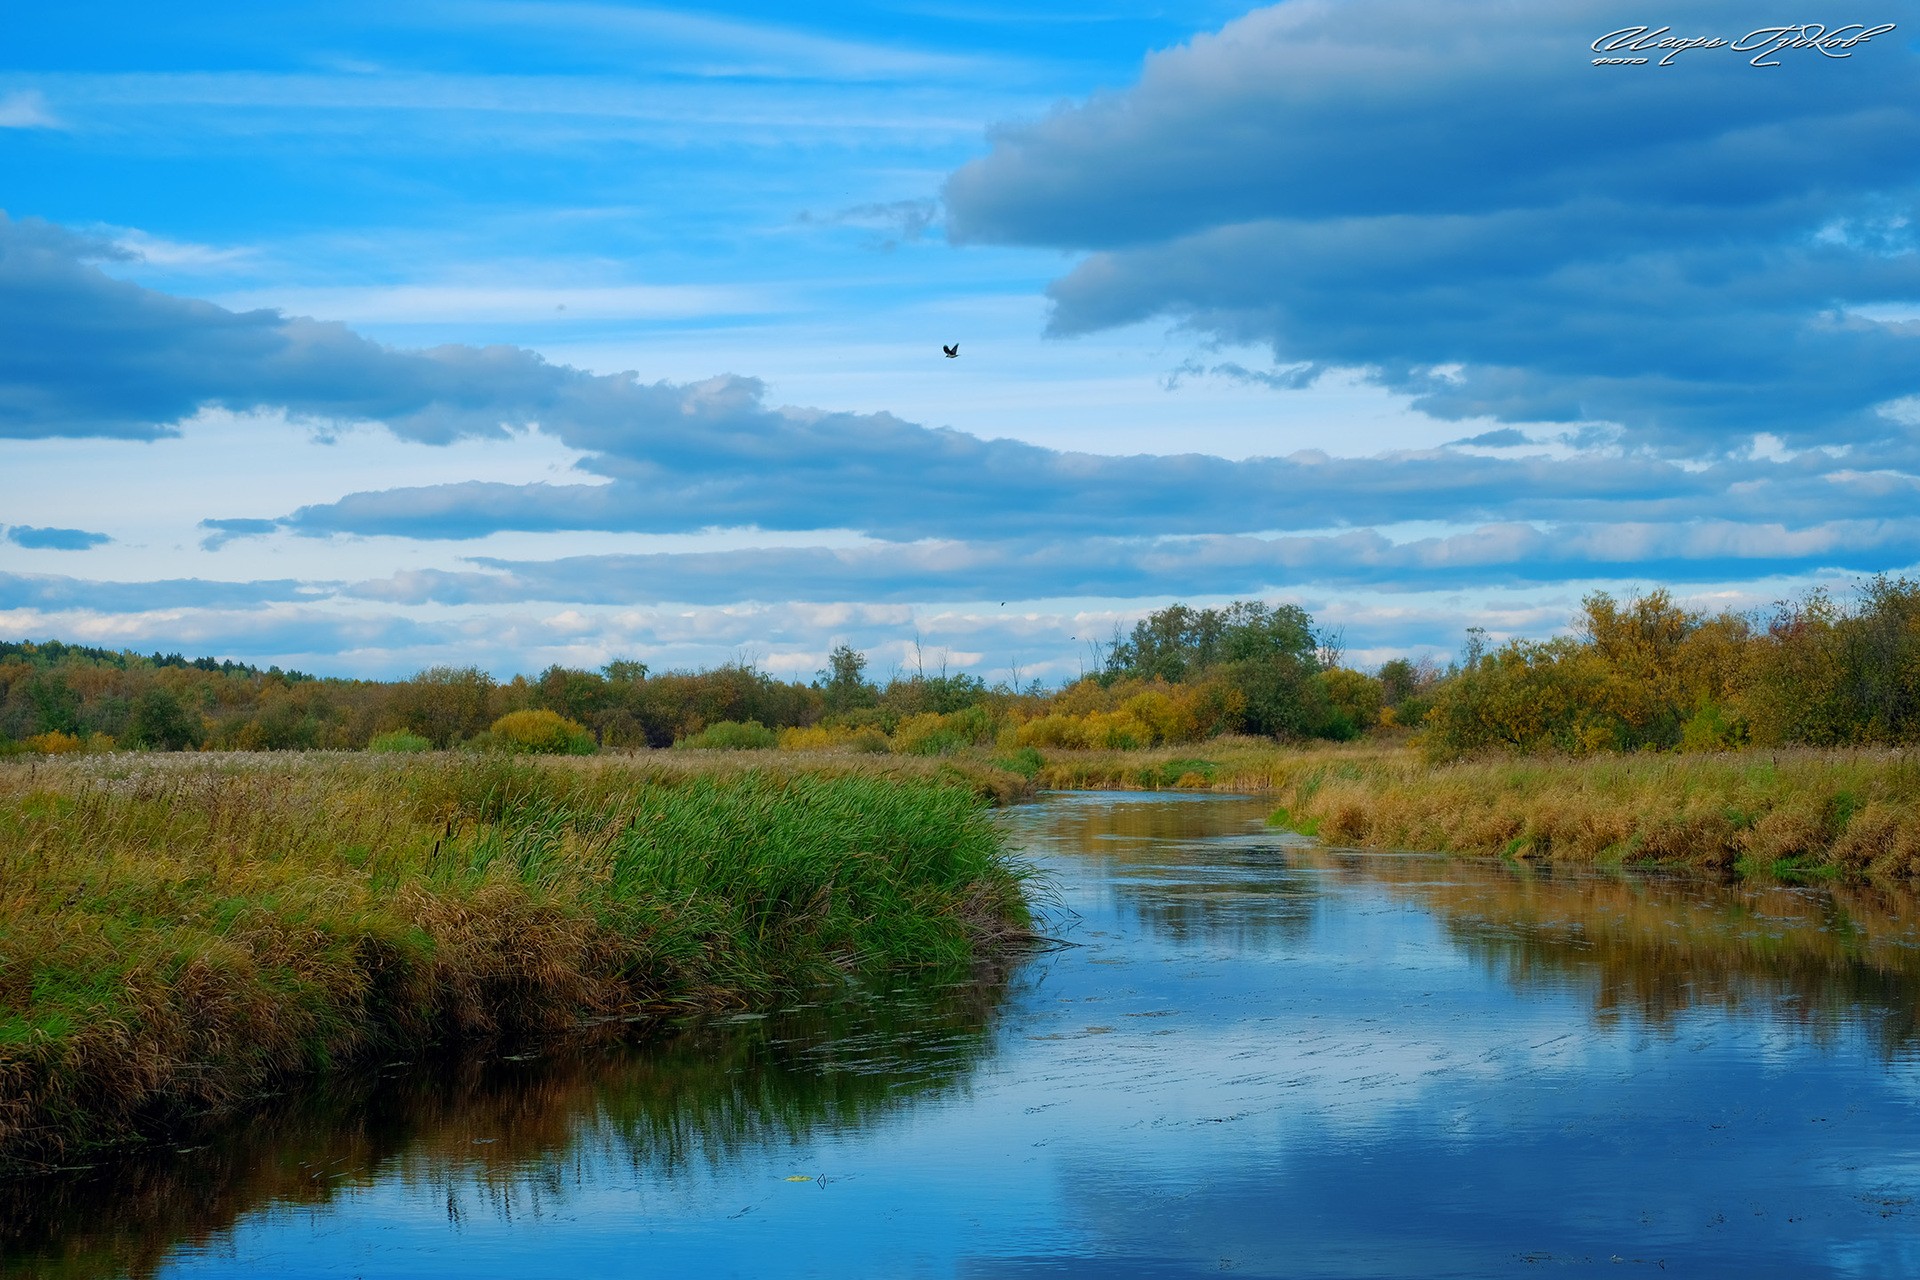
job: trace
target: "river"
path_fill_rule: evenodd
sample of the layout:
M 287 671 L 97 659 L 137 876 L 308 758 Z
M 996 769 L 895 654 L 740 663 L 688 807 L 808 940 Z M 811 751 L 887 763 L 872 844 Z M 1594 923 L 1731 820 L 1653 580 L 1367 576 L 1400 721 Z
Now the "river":
M 1057 1277 L 1621 1275 L 1920 1276 L 1920 905 L 1896 890 L 1763 887 L 1315 848 L 1262 827 L 1265 802 L 1235 797 L 1073 793 L 1006 811 L 1013 839 L 1051 880 L 1053 947 L 989 973 L 864 983 L 764 1015 L 707 1020 L 663 1042 L 551 1046 L 478 1061 L 404 1064 L 282 1101 L 188 1146 L 0 1192 L 0 1272 L 22 1276 L 608 1276 Z

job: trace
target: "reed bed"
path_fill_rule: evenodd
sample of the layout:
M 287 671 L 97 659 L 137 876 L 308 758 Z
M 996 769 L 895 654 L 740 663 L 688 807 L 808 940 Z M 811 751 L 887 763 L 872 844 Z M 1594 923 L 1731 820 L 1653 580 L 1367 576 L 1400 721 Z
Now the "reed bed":
M 121 756 L 0 766 L 0 1159 L 25 1169 L 246 1101 L 290 1077 L 459 1039 L 550 1032 L 592 1021 L 760 1001 L 867 965 L 961 965 L 1027 933 L 1022 867 L 1008 858 L 980 797 L 1020 791 L 1018 777 L 930 762 L 668 760 L 647 756 L 582 759 L 304 754 L 299 756 Z
M 1398 753 L 1390 748 L 1341 746 L 1325 743 L 1279 744 L 1270 738 L 1223 736 L 1200 742 L 1142 750 L 1048 750 L 1033 770 L 1035 784 L 1044 789 L 1081 790 L 1205 790 L 1225 792 L 1266 792 L 1280 789 L 1301 772 L 1335 759 L 1365 759 Z
M 1409 751 L 1349 750 L 1298 759 L 1275 789 L 1281 804 L 1275 822 L 1335 845 L 1426 850 L 1602 864 L 1689 867 L 1767 876 L 1920 877 L 1920 757 L 1894 750 L 1823 751 L 1800 749 L 1710 754 L 1650 754 L 1569 758 L 1496 758 L 1431 766 Z
M 1488 757 L 1435 765 L 1407 744 L 1279 744 L 1263 739 L 1225 738 L 1151 751 L 1050 751 L 1034 772 L 1038 786 L 1051 789 L 1176 789 L 1270 793 L 1278 800 L 1275 824 L 1340 845 L 1604 864 L 1686 867 L 1782 877 L 1920 877 L 1920 755 L 1895 749 L 1828 751 L 1809 749 L 1707 753 L 1650 753 L 1563 757 Z

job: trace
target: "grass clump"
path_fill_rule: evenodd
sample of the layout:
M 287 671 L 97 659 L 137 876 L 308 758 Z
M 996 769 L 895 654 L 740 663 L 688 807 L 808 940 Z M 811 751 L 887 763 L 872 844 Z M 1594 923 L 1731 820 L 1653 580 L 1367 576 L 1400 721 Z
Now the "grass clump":
M 367 750 L 374 753 L 389 754 L 404 754 L 431 751 L 433 744 L 428 738 L 404 729 L 399 729 L 376 735 L 369 740 Z
M 663 768 L 648 763 L 490 755 L 107 758 L 0 765 L 0 1160 L 43 1161 L 242 1102 L 280 1078 L 462 1038 L 563 1029 L 586 1019 L 758 1001 L 860 966 L 961 964 L 1027 930 L 1022 879 L 966 775 Z

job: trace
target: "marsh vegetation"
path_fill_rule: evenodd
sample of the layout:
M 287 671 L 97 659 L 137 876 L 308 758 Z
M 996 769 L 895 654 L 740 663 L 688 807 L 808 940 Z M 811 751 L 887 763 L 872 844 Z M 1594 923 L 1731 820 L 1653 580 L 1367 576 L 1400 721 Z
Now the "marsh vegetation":
M 901 965 L 963 967 L 1024 934 L 1029 920 L 1021 873 L 984 810 L 987 793 L 1013 794 L 1018 777 L 939 764 L 844 767 L 796 758 L 791 768 L 690 767 L 684 758 L 571 760 L 473 754 L 244 756 L 122 755 L 0 765 L 0 1156 L 39 1163 L 240 1102 L 288 1078 L 449 1042 L 560 1031 L 594 1019 L 642 1019 L 689 1008 L 755 1004 L 857 971 Z

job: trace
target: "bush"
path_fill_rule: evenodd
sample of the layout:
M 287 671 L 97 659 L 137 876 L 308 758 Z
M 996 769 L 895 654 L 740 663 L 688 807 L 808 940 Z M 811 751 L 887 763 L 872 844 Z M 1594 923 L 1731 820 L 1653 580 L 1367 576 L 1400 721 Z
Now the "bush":
M 928 755 L 949 755 L 974 745 L 992 743 L 994 736 L 994 727 L 988 709 L 977 704 L 951 713 L 928 712 L 909 717 L 900 723 L 893 736 L 893 750 L 905 754 Z
M 412 753 L 432 750 L 431 740 L 403 728 L 374 736 L 367 745 L 367 751 L 379 753 Z
M 55 730 L 33 735 L 23 740 L 23 744 L 27 750 L 38 754 L 55 755 L 77 753 L 85 751 L 86 743 L 76 735 Z
M 1369 729 L 1380 723 L 1384 699 L 1383 685 L 1380 680 L 1357 671 L 1343 668 L 1333 668 L 1319 672 L 1314 678 L 1333 714 L 1330 719 L 1343 719 L 1357 731 Z M 1351 737 L 1352 733 L 1330 736 Z
M 757 720 L 743 722 L 720 721 L 691 736 L 681 738 L 673 744 L 675 748 L 694 749 L 755 750 L 775 749 L 779 744 L 778 735 Z
M 1015 744 L 1020 747 L 1065 749 L 1080 749 L 1089 745 L 1084 721 L 1068 714 L 1050 713 L 1021 724 L 1015 734 Z
M 495 721 L 488 732 L 488 745 L 508 751 L 543 754 L 591 754 L 596 749 L 592 737 L 583 726 L 552 711 L 543 709 L 510 712 Z

